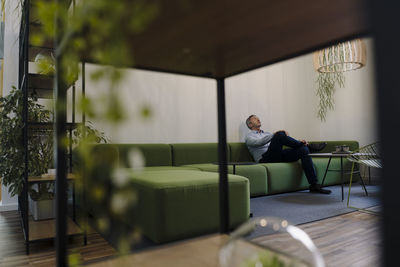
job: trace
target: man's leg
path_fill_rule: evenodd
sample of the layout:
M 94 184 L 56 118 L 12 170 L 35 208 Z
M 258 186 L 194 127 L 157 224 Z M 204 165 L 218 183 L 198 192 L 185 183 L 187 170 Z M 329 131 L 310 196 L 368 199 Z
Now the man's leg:
M 272 139 L 271 140 L 269 147 L 266 153 L 264 153 L 262 159 L 259 161 L 264 163 L 271 162 L 282 162 L 282 146 L 284 145 L 293 148 L 298 148 L 303 146 L 303 143 L 291 137 L 286 135 L 285 132 L 281 131 L 276 133 L 275 133 Z M 300 159 L 298 158 L 293 161 Z
M 311 156 L 309 154 L 309 148 L 304 145 L 300 147 L 295 149 L 286 149 L 282 151 L 282 162 L 292 162 L 300 159 L 307 179 L 310 185 L 310 192 L 326 194 L 330 194 L 331 192 L 330 190 L 322 189 L 321 185 L 317 183 L 318 181 L 312 160 Z
M 317 179 L 316 174 L 311 157 L 309 155 L 309 151 L 308 147 L 301 142 L 291 137 L 286 135 L 285 132 L 278 132 L 274 134 L 269 147 L 266 153 L 264 153 L 262 158 L 260 161 L 261 163 L 276 162 L 292 162 L 301 159 L 303 169 L 310 185 L 310 192 L 314 192 L 326 194 L 330 194 L 332 192 L 329 190 L 322 189 L 320 184 L 317 184 Z M 283 150 L 282 147 L 284 145 L 291 147 L 291 149 L 287 149 Z
M 285 162 L 291 162 L 296 161 L 299 159 L 301 160 L 302 166 L 305 173 L 307 179 L 310 185 L 317 184 L 318 180 L 317 179 L 316 173 L 314 168 L 311 156 L 309 156 L 309 150 L 307 146 L 304 145 L 296 149 L 286 149 L 282 151 L 282 161 Z

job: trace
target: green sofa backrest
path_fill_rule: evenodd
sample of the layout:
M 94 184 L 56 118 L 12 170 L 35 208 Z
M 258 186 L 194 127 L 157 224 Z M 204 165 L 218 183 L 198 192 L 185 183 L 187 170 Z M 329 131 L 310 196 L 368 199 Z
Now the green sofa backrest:
M 238 142 L 234 143 L 229 143 L 230 151 L 230 161 L 237 162 L 253 162 L 254 160 L 251 155 L 245 143 L 241 143 Z
M 218 143 L 179 143 L 175 144 L 97 144 L 93 146 L 96 156 L 100 158 L 104 156 L 104 159 L 99 159 L 107 162 L 106 165 L 111 166 L 114 164 L 121 166 L 129 167 L 129 161 L 128 156 L 130 151 L 135 148 L 140 150 L 145 158 L 145 166 L 177 166 L 191 164 L 211 163 L 218 162 Z M 245 161 L 254 161 L 245 143 L 234 142 L 228 144 L 228 161 L 242 162 Z M 337 145 L 348 145 L 351 151 L 357 150 L 360 147 L 358 141 L 350 140 L 345 140 L 341 141 L 328 141 L 326 146 L 320 153 L 335 151 Z
M 96 144 L 90 146 L 91 150 L 90 152 L 91 158 L 96 167 L 101 169 L 106 168 L 104 169 L 109 169 L 119 164 L 119 152 L 117 147 L 113 144 Z
M 245 143 L 229 143 L 230 151 L 230 161 L 239 162 L 254 161 Z M 326 153 L 335 151 L 337 145 L 348 145 L 349 147 L 350 151 L 354 151 L 358 149 L 359 145 L 358 141 L 352 140 L 345 140 L 341 141 L 327 141 L 327 146 L 321 151 L 318 153 Z M 320 141 L 312 141 L 309 143 L 317 143 Z M 283 147 L 286 148 L 288 147 Z
M 100 158 L 103 156 L 108 163 L 107 165 L 115 164 L 121 167 L 129 167 L 129 153 L 135 149 L 137 149 L 143 154 L 145 161 L 145 166 L 172 166 L 172 161 L 171 148 L 169 144 L 98 144 L 93 146 L 93 154 Z
M 191 164 L 195 164 L 208 163 L 218 162 L 218 143 L 180 143 L 176 144 L 171 144 L 172 150 L 173 165 L 176 166 Z M 229 159 L 229 145 L 228 148 L 228 161 Z
M 117 144 L 119 151 L 120 163 L 124 164 L 124 166 L 129 167 L 129 153 L 135 149 L 137 149 L 142 152 L 145 160 L 145 167 L 154 166 L 172 166 L 172 159 L 171 148 L 169 144 Z

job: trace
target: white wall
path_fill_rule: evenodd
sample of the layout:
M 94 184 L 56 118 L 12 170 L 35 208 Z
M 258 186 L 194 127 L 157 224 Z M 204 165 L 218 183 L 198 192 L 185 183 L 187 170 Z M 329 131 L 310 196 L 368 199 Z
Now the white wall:
M 4 51 L 4 61 L 3 84 L 3 94 L 6 95 L 11 91 L 12 86 L 18 86 L 18 63 L 19 55 L 18 51 L 19 45 L 18 41 L 20 20 L 19 14 L 18 1 L 6 1 L 5 10 L 5 24 Z M 1 186 L 2 194 L 2 200 L 0 206 L 0 211 L 11 210 L 17 208 L 17 198 L 15 197 L 11 198 L 8 192 L 8 188 Z
M 108 125 L 102 120 L 95 121 L 96 128 L 103 130 L 113 143 L 164 143 L 187 142 L 218 142 L 217 125 L 216 82 L 212 79 L 196 78 L 180 75 L 175 75 L 136 70 L 125 70 L 127 79 L 117 88 L 112 88 L 113 92 L 121 96 L 121 100 L 125 105 L 128 118 L 121 126 Z M 97 99 L 99 92 L 105 92 L 109 89 L 106 83 L 95 83 L 90 81 L 90 74 L 101 67 L 86 63 L 87 82 L 86 87 L 87 96 Z M 149 106 L 153 114 L 150 119 L 144 120 L 140 115 L 140 109 L 144 106 Z M 100 109 L 104 107 L 102 100 L 98 99 Z M 78 90 L 80 90 L 80 82 L 78 81 Z
M 335 110 L 328 113 L 326 122 L 322 122 L 316 117 L 318 100 L 315 94 L 317 74 L 313 68 L 312 55 L 309 54 L 226 79 L 226 104 L 228 141 L 232 142 L 241 140 L 242 132 L 247 131 L 243 121 L 251 114 L 257 114 L 261 119 L 265 130 L 273 131 L 285 129 L 294 137 L 309 140 L 340 140 L 357 139 L 361 145 L 376 141 L 376 116 L 374 82 L 372 40 L 366 39 L 368 61 L 365 68 L 345 73 L 346 80 L 345 88 L 337 88 L 335 96 Z M 129 118 L 125 124 L 117 128 L 105 125 L 103 121 L 97 121 L 96 126 L 104 130 L 112 142 L 127 143 L 217 142 L 217 118 L 216 83 L 210 79 L 206 79 L 136 70 L 127 70 L 127 79 L 118 91 L 128 108 Z M 89 80 L 90 72 L 100 67 L 93 65 L 87 65 L 87 87 L 88 95 L 97 96 L 97 90 L 108 88 L 103 84 L 94 84 Z M 142 104 L 151 105 L 154 115 L 150 121 L 144 121 L 139 118 L 138 111 Z
M 258 115 L 262 121 L 262 129 L 273 132 L 283 129 L 287 130 L 291 136 L 301 139 L 317 139 L 319 133 L 318 129 L 319 123 L 315 115 L 317 102 L 313 88 L 314 84 L 312 63 L 310 55 L 306 55 L 247 73 L 227 79 L 226 83 L 227 91 L 226 93 L 228 129 L 228 141 L 242 141 L 245 134 L 248 130 L 244 122 L 249 115 L 254 114 Z M 244 129 L 243 133 L 240 129 Z

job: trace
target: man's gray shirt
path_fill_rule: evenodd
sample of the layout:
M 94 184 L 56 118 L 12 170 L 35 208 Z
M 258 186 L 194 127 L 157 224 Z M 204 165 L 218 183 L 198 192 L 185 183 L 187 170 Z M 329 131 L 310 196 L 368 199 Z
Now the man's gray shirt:
M 247 134 L 245 138 L 245 142 L 247 146 L 255 161 L 258 162 L 261 160 L 263 154 L 267 151 L 270 144 L 270 142 L 273 136 L 273 134 L 269 132 L 265 132 L 261 130 L 260 132 L 253 130 Z

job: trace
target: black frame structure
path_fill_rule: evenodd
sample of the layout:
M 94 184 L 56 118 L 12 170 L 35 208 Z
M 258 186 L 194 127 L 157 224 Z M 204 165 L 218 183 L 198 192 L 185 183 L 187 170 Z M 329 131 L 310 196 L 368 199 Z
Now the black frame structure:
M 383 190 L 384 218 L 383 222 L 384 250 L 384 265 L 389 266 L 397 263 L 397 242 L 400 238 L 398 227 L 400 220 L 394 199 L 397 194 L 395 185 L 400 182 L 395 175 L 397 171 L 397 154 L 400 148 L 398 143 L 390 141 L 397 140 L 397 133 L 393 131 L 393 114 L 400 114 L 398 102 L 400 90 L 392 90 L 393 86 L 398 84 L 397 67 L 393 65 L 400 61 L 397 44 L 393 38 L 393 25 L 397 25 L 399 4 L 394 1 L 357 0 L 353 1 L 342 0 L 334 1 L 295 1 L 289 0 L 272 2 L 268 1 L 229 1 L 229 11 L 227 1 L 195 1 L 200 6 L 195 9 L 204 14 L 196 18 L 212 18 L 217 13 L 223 17 L 231 15 L 244 25 L 242 31 L 226 31 L 230 24 L 220 19 L 218 23 L 203 31 L 199 31 L 199 35 L 210 34 L 209 44 L 216 40 L 215 53 L 219 59 L 210 71 L 204 71 L 206 58 L 198 64 L 198 68 L 186 69 L 183 63 L 170 68 L 166 65 L 169 61 L 167 57 L 176 57 L 173 49 L 168 49 L 169 55 L 159 54 L 165 57 L 155 61 L 146 61 L 146 47 L 139 47 L 139 63 L 134 67 L 142 69 L 212 78 L 217 79 L 218 101 L 218 116 L 220 183 L 221 233 L 227 233 L 229 222 L 228 204 L 225 103 L 224 94 L 225 90 L 224 79 L 228 77 L 280 61 L 298 56 L 340 41 L 362 36 L 372 33 L 375 39 L 378 58 L 377 68 L 378 78 L 378 94 L 380 129 L 380 138 L 383 142 L 384 182 Z M 64 228 L 65 214 L 58 212 L 57 245 L 58 266 L 67 266 L 65 245 L 66 239 Z M 171 23 L 159 23 L 153 31 L 143 36 L 143 43 L 152 44 L 150 50 L 161 44 L 147 41 L 163 37 L 163 35 L 155 36 L 157 29 L 163 30 L 167 27 L 174 27 L 178 24 Z M 237 54 L 240 61 L 240 45 L 247 47 L 247 55 L 256 53 L 256 57 L 249 57 L 247 62 L 235 66 L 234 62 L 229 53 Z M 66 166 L 64 160 L 58 160 L 57 182 L 61 191 L 64 184 Z M 177 26 L 178 33 L 184 44 L 191 44 L 203 54 L 207 47 L 196 46 L 199 42 L 193 42 L 192 35 L 185 40 L 182 27 Z M 250 5 L 255 3 L 261 5 L 265 4 L 265 12 L 270 12 L 264 19 L 273 23 L 261 21 L 252 12 L 258 13 L 259 9 L 251 9 Z M 204 26 L 177 12 L 176 16 L 168 16 L 172 18 L 178 17 L 177 23 L 188 26 L 183 22 L 186 18 L 192 27 Z M 59 104 L 63 105 L 65 86 L 57 82 L 57 95 L 62 97 Z M 56 122 L 59 135 L 66 120 L 61 113 Z M 239 46 L 230 46 L 222 41 L 234 42 L 235 33 L 238 37 Z M 241 14 L 241 6 L 245 4 L 244 12 L 248 12 L 246 19 L 234 15 Z M 65 150 L 57 149 L 57 159 L 63 159 Z M 59 207 L 63 210 L 65 199 L 59 197 Z M 229 50 L 225 56 L 218 55 L 225 47 Z M 174 1 L 170 1 L 170 12 L 174 12 Z M 275 16 L 274 10 L 280 10 L 282 16 Z M 258 41 L 257 45 L 251 50 L 252 41 Z M 220 27 L 220 31 L 213 31 L 212 27 Z M 263 22 L 266 28 L 257 28 Z M 303 31 L 296 35 L 294 30 Z M 249 25 L 257 29 L 253 32 Z M 287 38 L 286 34 L 292 34 L 291 38 Z M 91 62 L 90 58 L 82 61 Z M 262 29 L 271 30 L 264 33 Z M 198 59 L 195 54 L 192 58 Z M 192 60 L 193 67 L 196 62 Z M 300 21 L 305 23 L 299 25 Z M 287 31 L 282 33 L 282 29 Z
M 400 185 L 398 163 L 400 147 L 400 143 L 397 141 L 400 124 L 398 117 L 400 113 L 400 107 L 399 102 L 400 96 L 399 79 L 397 63 L 400 59 L 399 49 L 398 46 L 400 39 L 398 32 L 393 26 L 399 24 L 399 19 L 398 12 L 400 9 L 400 3 L 396 1 L 385 0 L 381 1 L 368 0 L 369 10 L 371 18 L 372 32 L 374 38 L 375 44 L 377 87 L 378 121 L 379 130 L 378 132 L 381 142 L 381 149 L 383 165 L 382 180 L 381 199 L 383 206 L 383 218 L 381 222 L 381 232 L 383 239 L 382 261 L 381 266 L 398 266 L 398 245 L 400 238 L 400 218 L 398 206 L 399 196 L 398 189 Z
M 19 87 L 23 92 L 23 130 L 24 166 L 24 181 L 22 193 L 18 197 L 18 207 L 21 217 L 21 221 L 26 247 L 26 254 L 29 254 L 29 246 L 31 243 L 54 239 L 58 234 L 55 237 L 30 240 L 29 227 L 29 184 L 30 186 L 28 165 L 29 159 L 28 143 L 29 137 L 29 131 L 55 131 L 55 136 L 57 137 L 69 131 L 70 144 L 69 153 L 66 148 L 59 155 L 63 155 L 57 159 L 63 161 L 62 168 L 57 167 L 57 172 L 61 171 L 67 174 L 67 160 L 69 164 L 70 171 L 72 171 L 72 132 L 79 124 L 75 122 L 76 96 L 76 91 L 75 84 L 72 84 L 72 122 L 67 122 L 65 113 L 56 112 L 56 118 L 54 123 L 40 123 L 28 121 L 28 100 L 29 94 L 35 92 L 39 98 L 45 98 L 49 99 L 60 98 L 60 95 L 54 92 L 53 81 L 59 81 L 56 74 L 54 78 L 50 75 L 29 73 L 29 63 L 32 62 L 37 54 L 41 53 L 48 55 L 55 52 L 53 43 L 47 41 L 40 47 L 31 45 L 29 39 L 31 27 L 41 27 L 41 23 L 31 18 L 31 9 L 32 5 L 31 0 L 24 0 L 23 2 L 20 28 L 19 43 L 19 79 L 18 83 Z M 63 203 L 63 207 L 57 206 L 57 212 L 62 211 L 63 220 L 59 220 L 60 217 L 56 214 L 56 223 L 57 233 L 60 229 L 58 223 L 66 230 L 67 203 L 67 191 L 68 185 L 66 177 L 64 180 L 56 181 L 56 192 L 57 204 Z M 75 200 L 75 190 L 73 190 L 72 205 L 72 216 L 74 220 L 76 219 Z M 70 86 L 64 90 L 63 98 L 66 112 L 66 89 L 70 88 Z M 66 247 L 61 247 L 56 251 L 61 251 L 66 249 Z M 86 244 L 86 232 L 84 232 L 84 244 Z M 66 202 L 58 201 L 60 199 Z M 61 116 L 63 118 L 60 123 Z M 73 182 L 72 186 L 75 186 Z

